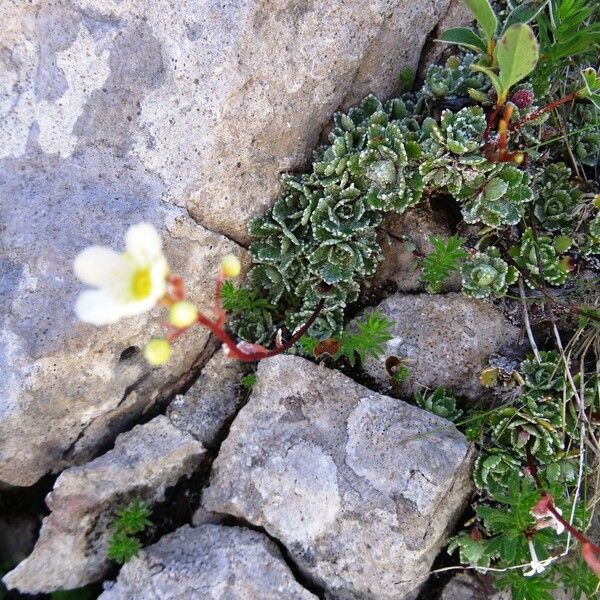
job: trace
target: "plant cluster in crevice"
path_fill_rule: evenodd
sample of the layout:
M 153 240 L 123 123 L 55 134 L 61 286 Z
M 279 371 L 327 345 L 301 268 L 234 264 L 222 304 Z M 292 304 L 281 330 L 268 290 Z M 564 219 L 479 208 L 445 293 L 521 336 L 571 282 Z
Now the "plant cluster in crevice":
M 597 374 L 593 362 L 598 355 L 600 314 L 594 288 L 598 283 L 600 240 L 599 149 L 600 79 L 596 70 L 600 33 L 597 23 L 598 7 L 586 0 L 551 0 L 503 5 L 495 12 L 487 0 L 467 0 L 477 26 L 449 30 L 440 39 L 461 49 L 444 64 L 429 67 L 422 88 L 384 102 L 370 95 L 346 114 L 336 113 L 328 144 L 316 150 L 310 173 L 282 177 L 283 192 L 267 215 L 250 223 L 252 264 L 248 287 L 223 289 L 235 315 L 229 326 L 240 339 L 253 343 L 265 343 L 284 325 L 292 333 L 322 306 L 306 337 L 292 349 L 306 355 L 340 360 L 345 369 L 369 354 L 380 358 L 390 329 L 375 312 L 350 327 L 344 325 L 349 306 L 357 301 L 362 281 L 374 274 L 382 257 L 375 233 L 386 211 L 401 213 L 422 202 L 450 198 L 458 204 L 462 219 L 456 237 L 430 239 L 434 250 L 422 260 L 423 280 L 429 293 L 440 293 L 451 274 L 459 270 L 465 295 L 519 309 L 534 354 L 508 371 L 492 365 L 481 375 L 500 405 L 480 412 L 461 406 L 442 389 L 422 391 L 414 400 L 419 406 L 455 421 L 480 448 L 474 477 L 478 490 L 473 523 L 451 543 L 466 564 L 504 569 L 498 585 L 511 588 L 514 598 L 547 598 L 556 584 L 574 588 L 576 594 L 589 594 L 595 576 L 588 568 L 578 588 L 574 583 L 589 564 L 595 572 L 596 550 L 579 534 L 589 525 L 588 482 L 600 409 Z M 388 358 L 388 372 L 401 380 L 411 367 Z M 548 514 L 536 514 L 537 503 L 552 497 Z M 541 333 L 546 349 L 538 350 L 533 329 Z M 582 558 L 563 552 L 575 544 L 582 550 Z M 568 526 L 553 517 L 552 510 L 563 511 Z M 532 477 L 533 460 L 538 478 Z
M 444 38 L 468 47 L 470 54 L 448 58 L 446 66 L 433 66 L 428 71 L 422 89 L 382 103 L 372 95 L 346 114 L 336 113 L 328 145 L 316 150 L 311 173 L 282 177 L 283 192 L 267 215 L 253 220 L 248 228 L 254 240 L 250 248 L 254 264 L 249 275 L 248 301 L 230 325 L 240 339 L 262 344 L 284 323 L 290 331 L 308 319 L 321 299 L 326 302 L 310 333 L 321 340 L 342 332 L 345 308 L 357 299 L 361 281 L 373 275 L 382 256 L 376 240 L 376 229 L 386 211 L 403 212 L 423 199 L 449 193 L 460 205 L 464 221 L 492 231 L 475 250 L 474 266 L 465 268 L 465 293 L 478 297 L 500 297 L 517 274 L 507 267 L 515 264 L 502 249 L 486 251 L 490 238 L 512 226 L 532 225 L 532 231 L 516 249 L 522 269 L 539 278 L 530 252 L 542 253 L 548 284 L 561 285 L 573 262 L 568 257 L 588 254 L 598 247 L 597 232 L 592 225 L 598 209 L 594 207 L 587 182 L 580 188 L 565 160 L 572 160 L 561 136 L 542 150 L 538 148 L 557 128 L 550 120 L 561 118 L 551 109 L 557 90 L 550 86 L 541 94 L 535 95 L 537 71 L 531 72 L 540 54 L 531 29 L 514 16 L 495 28 L 505 32 L 499 37 L 475 43 L 465 29 Z M 561 83 L 572 88 L 570 122 L 560 124 L 565 136 L 577 113 L 589 120 L 589 111 L 595 112 L 600 82 L 594 70 L 572 72 Z M 552 244 L 558 233 L 572 236 L 568 256 Z M 469 104 L 458 110 L 443 109 L 439 118 L 432 116 L 440 102 L 453 106 L 457 99 Z M 521 69 L 522 51 L 529 57 L 529 68 Z M 498 49 L 491 57 L 482 50 L 490 44 Z M 429 282 L 430 292 L 439 290 L 440 281 Z M 585 165 L 579 162 L 576 172 L 581 175 Z M 506 57 L 500 50 L 508 46 L 510 51 Z

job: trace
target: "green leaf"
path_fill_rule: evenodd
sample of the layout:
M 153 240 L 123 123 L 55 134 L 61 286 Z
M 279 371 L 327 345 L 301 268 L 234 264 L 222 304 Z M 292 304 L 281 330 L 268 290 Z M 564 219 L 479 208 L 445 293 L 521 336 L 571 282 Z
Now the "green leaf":
M 467 256 L 467 252 L 461 248 L 465 240 L 455 236 L 451 236 L 446 243 L 441 239 L 434 236 L 430 238 L 430 242 L 435 249 L 427 255 L 423 261 L 423 279 L 427 284 L 428 291 L 432 293 L 440 293 L 445 282 L 453 271 L 457 270 L 460 264 L 461 260 Z
M 117 512 L 117 516 L 113 523 L 116 530 L 127 534 L 140 533 L 153 523 L 150 520 L 151 511 L 147 502 L 136 499 L 133 503 Z
M 538 44 L 533 31 L 527 24 L 515 24 L 508 28 L 504 35 L 500 39 L 496 48 L 496 59 L 500 68 L 499 77 L 504 97 L 511 87 L 529 75 L 537 64 L 539 56 Z
M 463 27 L 454 28 L 447 31 L 442 34 L 439 39 L 444 42 L 459 45 L 474 50 L 486 53 L 488 51 L 485 43 L 472 29 Z
M 464 0 L 467 6 L 473 14 L 485 34 L 487 39 L 490 40 L 494 38 L 497 26 L 497 18 L 488 0 Z
M 126 563 L 138 553 L 141 548 L 141 544 L 139 540 L 120 531 L 115 531 L 109 540 L 108 552 L 107 553 L 108 558 L 122 564 Z
M 484 196 L 486 201 L 492 201 L 496 200 L 500 198 L 504 195 L 508 188 L 509 183 L 503 180 L 499 178 L 494 178 L 488 181 L 484 188 Z
M 503 24 L 502 33 L 503 33 L 511 26 L 515 24 L 521 23 L 525 24 L 528 23 L 536 17 L 545 7 L 548 4 L 549 0 L 545 0 L 541 2 L 535 0 L 523 3 L 512 10 L 507 17 Z
M 347 358 L 351 366 L 354 366 L 357 354 L 360 359 L 363 363 L 367 356 L 377 359 L 381 357 L 384 353 L 384 344 L 393 337 L 391 331 L 395 323 L 379 313 L 376 309 L 374 312 L 366 315 L 364 319 L 356 319 L 355 324 L 355 331 L 346 327 L 339 338 L 341 346 L 334 358 L 337 360 L 343 356 Z
M 496 91 L 499 98 L 503 95 L 503 87 L 499 77 L 489 68 L 477 64 L 473 64 L 469 67 L 473 70 L 483 72 L 490 80 Z
M 244 375 L 241 380 L 241 383 L 243 387 L 247 390 L 252 390 L 256 383 L 257 379 L 257 377 L 256 373 L 251 373 Z

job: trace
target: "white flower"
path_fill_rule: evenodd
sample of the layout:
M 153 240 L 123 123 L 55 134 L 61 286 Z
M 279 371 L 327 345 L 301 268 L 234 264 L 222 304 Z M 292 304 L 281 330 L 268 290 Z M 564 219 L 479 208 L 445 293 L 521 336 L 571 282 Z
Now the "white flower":
M 92 246 L 82 251 L 74 260 L 74 271 L 78 278 L 85 283 L 96 288 L 82 292 L 77 300 L 75 311 L 79 320 L 96 325 L 103 325 L 113 323 L 124 317 L 140 314 L 152 308 L 166 292 L 166 279 L 168 272 L 168 264 L 162 252 L 162 243 L 159 235 L 153 226 L 147 223 L 140 223 L 129 228 L 126 235 L 126 253 L 120 254 L 107 247 L 101 246 Z
M 544 571 L 546 567 L 538 558 L 532 541 L 528 539 L 528 543 L 532 559 L 529 564 L 530 570 L 523 573 L 524 576 L 529 577 Z

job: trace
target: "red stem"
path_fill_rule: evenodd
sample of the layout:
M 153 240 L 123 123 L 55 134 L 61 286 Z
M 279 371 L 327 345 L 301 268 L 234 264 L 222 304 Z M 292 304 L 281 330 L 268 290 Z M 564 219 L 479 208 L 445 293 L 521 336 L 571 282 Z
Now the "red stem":
M 215 292 L 214 307 L 216 319 L 216 323 L 218 327 L 222 327 L 226 319 L 226 315 L 222 307 L 222 301 L 221 297 L 222 287 L 224 279 L 222 272 L 220 272 L 218 277 L 215 283 Z
M 264 358 L 275 356 L 284 352 L 290 348 L 308 331 L 315 321 L 323 308 L 326 300 L 322 298 L 319 302 L 315 310 L 309 319 L 304 324 L 301 328 L 297 330 L 295 334 L 285 343 L 261 357 Z
M 533 120 L 546 113 L 562 105 L 577 99 L 577 91 L 570 94 L 543 107 L 538 109 L 532 113 L 510 125 L 509 130 L 513 131 L 518 129 L 528 122 Z
M 502 107 L 501 105 L 497 104 L 492 112 L 488 117 L 486 127 L 483 136 L 484 146 L 487 146 L 489 141 L 489 137 L 491 130 L 495 123 L 498 115 Z
M 284 352 L 293 346 L 308 330 L 314 324 L 326 301 L 322 298 L 311 316 L 304 324 L 286 343 L 272 350 L 259 351 L 253 352 L 246 352 L 240 349 L 235 342 L 220 326 L 201 313 L 199 314 L 197 319 L 198 323 L 206 327 L 219 339 L 227 346 L 232 356 L 243 362 L 253 362 L 278 355 Z
M 499 123 L 498 128 L 499 135 L 498 142 L 498 156 L 500 161 L 502 161 L 507 157 L 508 137 L 507 133 L 508 127 L 513 111 L 513 105 L 509 104 L 505 105 L 503 116 Z
M 537 486 L 544 495 L 548 497 L 547 508 L 558 521 L 564 526 L 567 531 L 583 545 L 587 544 L 590 550 L 595 554 L 600 554 L 600 547 L 597 546 L 592 542 L 581 532 L 575 528 L 567 521 L 563 517 L 556 509 L 550 496 L 544 489 L 539 476 L 533 457 L 531 453 L 530 444 L 526 445 L 526 453 L 528 468 Z

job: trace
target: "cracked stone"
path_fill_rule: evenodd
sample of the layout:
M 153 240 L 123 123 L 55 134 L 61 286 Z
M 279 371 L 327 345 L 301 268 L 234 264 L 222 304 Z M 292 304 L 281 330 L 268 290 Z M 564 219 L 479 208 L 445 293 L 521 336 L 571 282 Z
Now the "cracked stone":
M 0 396 L 0 482 L 15 486 L 30 486 L 44 475 L 90 459 L 153 404 L 175 390 L 206 348 L 208 336 L 200 330 L 180 340 L 169 367 L 147 370 L 137 351 L 151 335 L 161 332 L 158 322 L 143 316 L 102 329 L 76 323 L 72 309 L 79 286 L 70 268 L 76 253 L 89 244 L 118 245 L 127 226 L 142 220 L 153 222 L 165 236 L 173 271 L 185 276 L 193 299 L 208 307 L 218 259 L 225 252 L 239 252 L 241 248 L 215 231 L 246 244 L 248 219 L 264 212 L 278 194 L 280 173 L 304 167 L 333 111 L 357 102 L 370 91 L 387 98 L 395 92 L 402 69 L 416 67 L 425 38 L 443 16 L 451 1 L 399 3 L 394 0 L 314 3 L 293 0 L 261 1 L 182 0 L 175 2 L 73 0 L 69 2 L 3 2 L 0 9 L 1 21 L 11 25 L 1 30 L 0 45 L 11 50 L 0 58 L 0 201 L 4 222 L 0 275 L 3 306 L 0 351 Z
M 375 286 L 390 281 L 395 283 L 399 292 L 423 291 L 425 287 L 421 279 L 422 271 L 420 267 L 421 258 L 434 250 L 429 238 L 433 236 L 446 240 L 451 236 L 450 226 L 447 219 L 441 213 L 437 212 L 426 206 L 420 206 L 401 214 L 391 213 L 385 216 L 378 235 L 378 239 L 382 249 L 383 259 L 373 277 L 366 284 L 370 286 Z M 460 290 L 461 286 L 460 276 L 457 272 L 451 276 L 445 286 L 445 291 L 455 291 Z
M 185 394 L 177 396 L 168 407 L 167 416 L 176 427 L 191 434 L 207 448 L 213 448 L 217 444 L 219 436 L 223 428 L 234 415 L 241 401 L 240 390 L 241 380 L 245 372 L 242 362 L 226 357 L 221 349 L 205 365 L 199 378 Z
M 395 322 L 392 332 L 393 338 L 384 345 L 384 357 L 395 356 L 404 359 L 409 371 L 409 377 L 395 388 L 401 394 L 411 398 L 418 389 L 441 386 L 453 393 L 475 400 L 481 396 L 484 390 L 479 381 L 480 372 L 486 367 L 489 356 L 494 353 L 518 354 L 524 350 L 519 343 L 519 332 L 492 303 L 470 298 L 458 293 L 439 295 L 410 295 L 396 294 L 387 298 L 377 307 L 381 314 Z M 368 357 L 363 367 L 384 389 L 390 386 L 390 378 L 385 368 L 385 359 L 377 360 Z
M 465 572 L 454 576 L 444 588 L 441 596 L 441 600 L 510 600 L 511 595 L 508 590 L 498 591 L 494 585 L 494 579 L 491 575 L 486 575 L 474 572 L 474 573 Z
M 118 510 L 138 498 L 151 504 L 164 500 L 165 491 L 176 484 L 181 478 L 190 476 L 205 458 L 205 448 L 189 435 L 175 428 L 164 415 L 119 436 L 113 449 L 84 466 L 69 468 L 60 475 L 46 501 L 51 513 L 43 522 L 40 536 L 31 555 L 5 576 L 3 580 L 7 587 L 31 594 L 77 588 L 98 580 L 104 576 L 109 566 L 107 555 L 108 541 L 111 534 L 110 526 Z
M 100 595 L 99 600 L 255 600 L 309 600 L 318 598 L 302 587 L 294 578 L 275 543 L 262 533 L 240 527 L 229 527 L 209 524 L 194 528 L 185 526 L 162 538 L 158 543 L 147 548 L 123 567 L 115 584 Z
M 151 369 L 144 361 L 141 350 L 151 337 L 164 335 L 164 313 L 159 308 L 104 328 L 78 322 L 73 310 L 78 293 L 86 287 L 73 276 L 72 263 L 78 251 L 89 245 L 100 244 L 123 249 L 123 237 L 129 225 L 149 220 L 161 231 L 172 272 L 184 277 L 189 298 L 203 308 L 212 307 L 214 282 L 222 255 L 233 252 L 249 263 L 245 249 L 197 225 L 181 210 L 163 204 L 152 198 L 156 191 L 136 180 L 134 172 L 116 173 L 96 159 L 84 155 L 67 165 L 55 159 L 17 160 L 0 170 L 0 186 L 3 190 L 5 229 L 3 241 L 5 252 L 0 260 L 3 305 L 0 352 L 2 406 L 0 410 L 0 481 L 16 486 L 31 485 L 44 475 L 96 457 L 98 449 L 111 444 L 118 433 L 132 426 L 144 411 L 168 397 L 190 376 L 190 371 L 214 352 L 215 346 L 207 330 L 198 327 L 177 341 L 170 363 L 161 369 Z
M 209 486 L 202 497 L 204 510 L 232 515 L 262 528 L 285 545 L 291 559 L 308 579 L 325 589 L 328 599 L 397 600 L 408 598 L 418 587 L 471 493 L 470 474 L 472 453 L 466 440 L 451 423 L 401 401 L 370 391 L 339 373 L 294 356 L 281 356 L 259 362 L 257 382 L 247 404 L 239 412 L 214 464 Z

